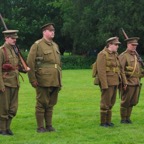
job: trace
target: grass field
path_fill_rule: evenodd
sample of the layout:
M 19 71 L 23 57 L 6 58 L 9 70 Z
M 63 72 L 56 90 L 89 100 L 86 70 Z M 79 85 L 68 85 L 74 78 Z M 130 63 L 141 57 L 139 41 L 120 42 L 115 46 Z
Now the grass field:
M 100 118 L 99 113 L 100 91 L 98 86 L 93 86 L 93 80 L 91 76 L 91 70 L 63 70 L 63 85 L 62 89 L 59 94 L 59 99 L 57 104 L 54 110 L 53 125 L 57 131 L 52 133 L 45 133 L 41 134 L 36 132 L 35 109 L 35 90 L 31 86 L 28 81 L 27 75 L 23 75 L 25 80 L 23 83 L 21 79 L 21 86 L 19 94 L 19 107 L 17 115 L 13 120 L 12 127 L 13 133 L 14 131 L 14 136 L 0 136 L 0 144 L 143 144 L 144 142 L 144 93 L 142 89 L 140 100 L 138 105 L 134 108 L 133 113 L 131 118 L 134 124 L 124 125 L 120 124 L 120 116 L 119 112 L 120 106 L 120 100 L 118 95 L 117 100 L 115 105 L 113 109 L 113 115 L 112 120 L 115 125 L 113 128 L 104 128 L 99 126 L 99 120 Z

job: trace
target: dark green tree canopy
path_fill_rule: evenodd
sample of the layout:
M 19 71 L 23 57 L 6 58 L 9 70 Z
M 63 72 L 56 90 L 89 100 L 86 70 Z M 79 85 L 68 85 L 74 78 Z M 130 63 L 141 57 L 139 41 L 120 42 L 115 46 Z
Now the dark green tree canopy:
M 135 1 L 137 0 L 123 0 L 119 1 L 111 0 L 90 0 L 92 1 L 84 0 L 29 0 L 1 0 L 0 11 L 9 29 L 18 29 L 20 30 L 19 34 L 20 38 L 18 42 L 20 46 L 24 49 L 29 49 L 33 42 L 42 37 L 40 27 L 44 24 L 48 22 L 54 22 L 56 26 L 56 35 L 55 40 L 60 46 L 61 52 L 68 51 L 72 52 L 74 54 L 78 54 L 85 55 L 92 51 L 96 50 L 98 51 L 102 49 L 105 45 L 105 41 L 110 37 L 114 36 L 118 36 L 123 44 L 121 46 L 120 50 L 125 50 L 124 36 L 122 35 L 121 28 L 123 27 L 129 37 L 137 36 L 140 37 L 139 43 L 138 50 L 141 54 L 144 54 L 144 46 L 143 42 L 144 36 L 143 34 L 144 28 L 143 22 L 144 18 L 144 14 L 143 10 L 144 0 Z M 3 41 L 2 34 L 0 34 L 0 42 L 2 45 Z M 1 24 L 1 31 L 5 30 Z

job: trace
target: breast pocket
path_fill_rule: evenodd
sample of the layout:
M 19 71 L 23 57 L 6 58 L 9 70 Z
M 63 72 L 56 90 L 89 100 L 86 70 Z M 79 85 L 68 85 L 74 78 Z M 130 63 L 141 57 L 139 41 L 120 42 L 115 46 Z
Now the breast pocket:
M 47 61 L 52 62 L 54 58 L 54 56 L 52 50 L 45 50 L 44 53 L 44 61 Z
M 8 55 L 9 62 L 13 65 L 16 66 L 18 65 L 18 61 L 19 61 L 17 56 L 15 55 L 16 56 Z
M 134 66 L 135 62 L 135 61 L 132 57 L 130 60 L 130 66 Z
M 106 63 L 107 66 L 112 67 L 110 66 L 115 67 L 117 65 L 116 62 L 115 58 L 111 57 L 110 56 Z

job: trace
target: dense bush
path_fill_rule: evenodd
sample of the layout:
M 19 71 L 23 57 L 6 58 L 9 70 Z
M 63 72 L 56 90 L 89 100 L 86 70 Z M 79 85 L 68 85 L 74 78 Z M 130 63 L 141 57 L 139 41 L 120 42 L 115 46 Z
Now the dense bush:
M 62 65 L 62 69 L 90 69 L 92 64 L 93 64 L 96 58 L 97 57 L 91 56 L 79 56 L 72 55 L 68 56 L 63 56 L 61 57 Z M 27 58 L 28 52 L 21 51 L 22 54 L 24 59 L 26 60 Z
M 90 69 L 92 64 L 93 64 L 96 58 L 97 57 L 91 56 L 93 57 L 79 56 L 75 56 L 71 55 L 73 56 L 62 56 L 62 69 Z

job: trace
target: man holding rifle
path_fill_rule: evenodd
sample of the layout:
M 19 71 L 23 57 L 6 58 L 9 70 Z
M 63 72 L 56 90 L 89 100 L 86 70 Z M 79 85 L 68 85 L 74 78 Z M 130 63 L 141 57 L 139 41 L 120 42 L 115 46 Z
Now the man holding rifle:
M 18 30 L 5 30 L 7 31 L 3 31 L 3 32 L 5 39 L 5 43 L 0 48 L 0 134 L 3 135 L 13 135 L 13 133 L 10 128 L 11 123 L 14 116 L 16 115 L 18 107 L 18 100 L 19 82 L 19 77 L 18 79 L 19 71 L 18 72 L 19 61 L 18 57 L 15 53 L 13 47 L 16 43 L 16 41 L 18 37 L 17 32 L 18 34 Z
M 121 115 L 121 123 L 124 124 L 130 124 L 132 123 L 131 119 L 130 119 L 133 107 L 134 106 L 138 103 L 139 95 L 140 95 L 141 85 L 140 80 L 143 75 L 144 77 L 144 73 L 142 71 L 142 65 L 140 61 L 139 60 L 139 56 L 136 51 L 136 50 L 138 43 L 139 38 L 138 37 L 134 37 L 130 38 L 126 37 L 125 41 L 127 42 L 127 47 L 126 51 L 125 51 L 119 56 L 120 62 L 122 66 L 122 67 L 125 72 L 127 78 L 128 84 L 126 90 L 122 89 L 121 94 L 122 94 L 121 101 L 120 113 Z

